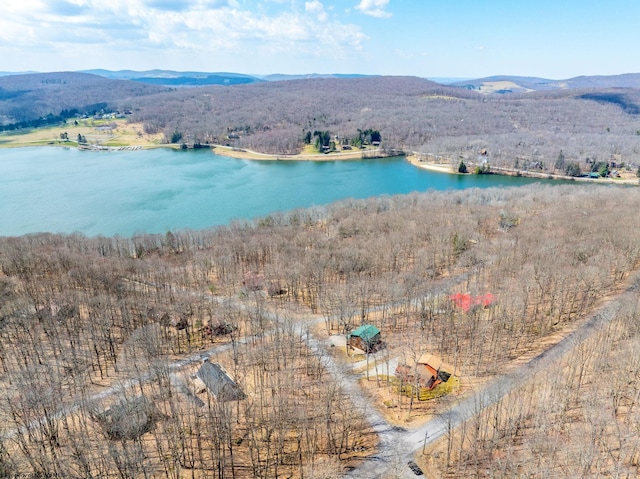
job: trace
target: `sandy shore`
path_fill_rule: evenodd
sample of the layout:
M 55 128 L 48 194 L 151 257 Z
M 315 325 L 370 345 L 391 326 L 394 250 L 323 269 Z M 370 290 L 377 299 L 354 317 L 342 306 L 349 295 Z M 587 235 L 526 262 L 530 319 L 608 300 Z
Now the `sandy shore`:
M 212 145 L 211 149 L 215 154 L 235 158 L 257 160 L 284 161 L 324 161 L 347 160 L 358 160 L 372 158 L 379 158 L 391 156 L 379 149 L 355 150 L 333 152 L 326 154 L 312 154 L 302 153 L 294 155 L 278 155 L 262 153 L 242 148 L 237 148 L 218 145 Z
M 460 174 L 453 170 L 450 164 L 428 162 L 420 159 L 415 155 L 408 155 L 407 160 L 413 165 L 417 167 L 431 171 L 443 173 L 454 174 Z

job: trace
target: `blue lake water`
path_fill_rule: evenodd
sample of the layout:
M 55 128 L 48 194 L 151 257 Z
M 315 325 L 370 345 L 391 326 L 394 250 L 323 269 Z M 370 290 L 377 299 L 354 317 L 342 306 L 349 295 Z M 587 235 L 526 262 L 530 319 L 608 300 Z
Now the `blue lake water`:
M 250 219 L 274 212 L 325 204 L 342 199 L 398 194 L 420 191 L 522 185 L 541 180 L 492 175 L 464 176 L 435 173 L 414 167 L 403 158 L 394 158 L 359 161 L 255 161 L 234 159 L 215 155 L 208 150 L 180 151 L 166 149 L 102 152 L 40 147 L 0 150 L 0 235 L 11 236 L 37 232 L 79 232 L 89 235 L 132 235 L 138 233 L 158 233 L 185 228 L 198 229 L 229 223 L 232 219 Z

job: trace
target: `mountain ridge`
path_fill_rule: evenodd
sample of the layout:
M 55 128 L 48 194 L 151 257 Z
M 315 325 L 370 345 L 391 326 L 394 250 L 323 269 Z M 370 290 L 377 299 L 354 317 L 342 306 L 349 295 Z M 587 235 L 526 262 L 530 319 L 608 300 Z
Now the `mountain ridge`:
M 557 80 L 538 77 L 533 77 L 510 75 L 498 75 L 451 83 L 450 85 L 484 93 L 496 93 L 500 94 L 511 93 L 520 93 L 534 91 L 569 90 L 595 88 L 640 88 L 640 73 L 625 73 L 617 75 L 585 75 L 564 79 Z
M 195 87 L 213 85 L 222 85 L 226 86 L 267 82 L 328 78 L 370 78 L 390 75 L 374 75 L 354 73 L 312 73 L 290 74 L 275 73 L 269 74 L 246 74 L 234 72 L 179 71 L 166 69 L 130 70 L 87 69 L 69 73 L 89 74 L 113 80 L 126 80 L 158 86 L 171 87 Z M 566 79 L 551 79 L 542 77 L 511 75 L 497 75 L 468 79 L 458 79 L 451 77 L 419 77 L 444 85 L 487 93 L 505 94 L 510 93 L 523 93 L 535 91 L 549 91 L 600 88 L 640 88 L 640 73 L 624 73 L 615 75 L 582 75 Z M 49 72 L 8 72 L 0 72 L 0 78 L 15 76 L 52 74 Z

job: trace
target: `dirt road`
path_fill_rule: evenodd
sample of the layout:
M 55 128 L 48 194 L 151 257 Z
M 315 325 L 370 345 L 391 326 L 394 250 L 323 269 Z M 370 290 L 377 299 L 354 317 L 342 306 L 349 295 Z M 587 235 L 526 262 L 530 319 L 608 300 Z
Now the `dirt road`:
M 435 418 L 418 428 L 405 431 L 379 426 L 381 441 L 378 453 L 365 461 L 345 476 L 351 479 L 369 479 L 391 477 L 416 477 L 407 465 L 415 453 L 451 432 L 464 421 L 473 417 L 521 385 L 537 373 L 547 368 L 612 320 L 627 297 L 637 299 L 640 283 L 639 276 L 627 290 L 609 301 L 577 329 L 562 340 L 510 373 L 500 376 L 484 387 L 441 413 Z M 377 422 L 377 413 L 372 420 Z
M 356 409 L 361 410 L 380 439 L 376 452 L 357 467 L 344 476 L 351 479 L 367 479 L 390 477 L 416 477 L 407 465 L 415 453 L 451 432 L 459 425 L 520 386 L 538 372 L 547 368 L 613 319 L 627 297 L 637 299 L 640 283 L 640 275 L 628 289 L 612 298 L 577 329 L 562 340 L 515 370 L 498 377 L 481 389 L 442 412 L 434 419 L 415 429 L 405 429 L 389 424 L 377 410 L 372 398 L 359 387 L 360 374 L 355 373 L 349 364 L 344 364 L 329 354 L 330 342 L 315 335 L 313 326 L 325 319 L 316 315 L 297 320 L 293 324 L 295 331 L 308 345 L 310 349 L 322 362 L 331 376 L 340 384 Z M 133 384 L 142 384 L 153 378 L 159 371 L 155 371 L 119 382 L 90 397 L 77 400 L 55 412 L 54 417 L 60 417 L 71 413 L 87 402 L 98 401 L 117 393 Z M 162 368 L 165 373 L 174 374 L 190 365 L 234 347 L 228 342 L 191 355 L 181 360 L 165 363 Z M 238 301 L 209 295 L 201 292 L 181 290 L 182 294 L 203 296 L 214 302 L 229 302 L 229 306 L 243 310 L 253 307 Z M 264 317 L 275 323 L 288 323 L 289 319 L 276 312 L 262 311 Z M 463 280 L 465 275 L 450 279 L 439 287 L 444 288 Z M 163 286 L 132 282 L 130 287 L 143 288 L 159 288 Z M 19 430 L 3 430 L 5 438 L 14 436 Z M 35 427 L 47 418 L 39 418 L 24 427 Z M 236 345 L 247 342 L 252 337 L 238 338 Z M 176 387 L 183 387 L 176 378 Z

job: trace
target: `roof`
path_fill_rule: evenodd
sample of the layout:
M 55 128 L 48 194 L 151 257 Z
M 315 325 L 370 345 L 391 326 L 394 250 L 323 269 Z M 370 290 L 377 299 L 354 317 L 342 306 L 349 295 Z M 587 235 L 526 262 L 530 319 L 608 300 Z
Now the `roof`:
M 454 368 L 450 365 L 444 362 L 438 357 L 429 353 L 425 353 L 418 359 L 417 364 L 425 365 L 431 368 L 436 371 L 440 371 L 441 370 L 453 375 Z
M 241 400 L 247 397 L 235 381 L 231 378 L 221 365 L 205 361 L 196 373 L 196 376 L 203 381 L 209 392 L 219 401 Z
M 349 337 L 355 336 L 359 337 L 365 341 L 369 341 L 373 339 L 376 335 L 380 334 L 380 330 L 373 325 L 366 324 L 368 325 L 363 325 L 352 331 L 349 335 Z
M 105 411 L 100 413 L 95 413 L 94 419 L 98 421 L 109 439 L 114 440 L 135 439 L 152 430 L 161 415 L 152 402 L 143 396 L 137 396 L 113 405 L 112 407 Z
M 495 297 L 491 293 L 487 293 L 483 295 L 473 296 L 468 293 L 462 293 L 458 292 L 450 296 L 451 299 L 457 307 L 461 308 L 463 311 L 468 312 L 471 308 L 475 306 L 480 305 L 484 308 L 488 307 L 495 302 Z

